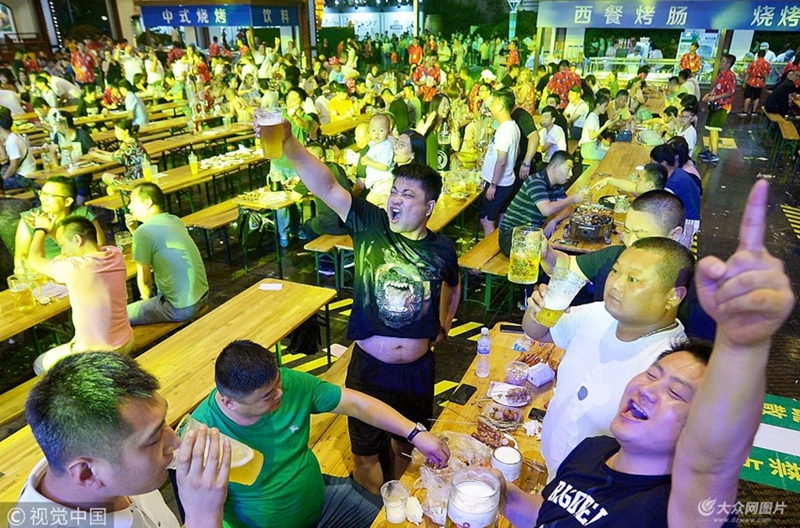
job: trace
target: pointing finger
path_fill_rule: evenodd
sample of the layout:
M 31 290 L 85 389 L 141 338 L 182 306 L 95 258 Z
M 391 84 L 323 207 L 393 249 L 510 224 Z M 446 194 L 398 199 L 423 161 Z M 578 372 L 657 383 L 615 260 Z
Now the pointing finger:
M 738 251 L 761 251 L 764 247 L 764 240 L 766 224 L 766 214 L 768 199 L 768 183 L 764 180 L 760 180 L 754 185 L 749 194 L 740 226 L 739 241 Z

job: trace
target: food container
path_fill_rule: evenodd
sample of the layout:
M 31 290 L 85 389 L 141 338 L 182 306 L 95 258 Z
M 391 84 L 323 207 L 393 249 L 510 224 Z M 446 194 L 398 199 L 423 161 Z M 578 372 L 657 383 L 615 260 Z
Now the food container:
M 609 236 L 613 227 L 613 211 L 609 210 L 602 206 L 585 204 L 577 207 L 570 216 L 569 224 L 570 228 L 570 236 L 576 238 L 590 240 L 598 240 L 606 238 Z
M 513 361 L 506 364 L 506 382 L 513 385 L 522 386 L 525 384 L 527 375 L 528 365 L 522 362 Z
M 544 363 L 540 363 L 528 368 L 527 375 L 527 380 L 533 385 L 538 388 L 553 380 L 555 377 L 555 372 L 551 367 Z

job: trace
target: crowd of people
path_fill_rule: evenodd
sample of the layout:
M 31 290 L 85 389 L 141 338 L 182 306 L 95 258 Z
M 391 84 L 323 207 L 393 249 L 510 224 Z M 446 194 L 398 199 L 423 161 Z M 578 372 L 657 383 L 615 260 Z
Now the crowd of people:
M 282 181 L 299 178 L 318 203 L 318 216 L 301 228 L 288 210 L 278 221 L 281 239 L 347 233 L 354 239 L 354 289 L 346 337 L 354 342 L 344 388 L 283 367 L 261 345 L 238 339 L 221 348 L 215 364 L 215 390 L 196 408 L 195 418 L 207 425 L 180 441 L 165 421 L 166 405 L 155 378 L 121 353 L 131 348 L 131 325 L 191 319 L 206 305 L 209 289 L 201 256 L 181 220 L 165 212 L 165 194 L 152 182 L 140 183 L 132 192 L 126 224 L 132 235 L 140 301 L 126 306 L 125 265 L 119 249 L 104 245 L 103 231 L 80 201 L 77 182 L 62 176 L 50 177 L 39 192 L 41 206 L 19 219 L 15 264 L 67 284 L 73 306 L 74 340 L 37 358 L 36 373 L 46 372 L 27 400 L 27 419 L 46 459 L 33 469 L 19 502 L 77 510 L 98 504 L 140 526 L 179 526 L 157 491 L 177 450 L 177 485 L 187 528 L 240 527 L 370 526 L 382 504 L 377 494 L 383 482 L 403 475 L 414 447 L 435 467 L 448 463 L 449 446 L 426 430 L 433 416 L 435 345 L 447 339 L 461 299 L 458 260 L 453 240 L 427 226 L 443 188 L 441 173 L 473 159 L 484 182 L 478 217 L 485 236 L 499 230 L 500 249 L 508 254 L 513 227 L 535 225 L 549 236 L 586 193 L 565 194 L 574 167 L 602 160 L 613 141 L 629 141 L 639 124 L 652 131 L 650 160 L 635 180 L 615 174 L 596 185 L 612 185 L 635 196 L 624 225 L 624 244 L 574 258 L 546 246 L 541 264 L 546 274 L 567 266 L 595 284 L 595 302 L 575 307 L 550 329 L 535 322 L 548 286 L 536 286 L 527 301 L 522 328 L 535 340 L 554 343 L 567 352 L 558 367 L 558 387 L 543 422 L 542 451 L 551 481 L 541 495 L 528 493 L 504 483 L 501 511 L 518 527 L 599 520 L 618 527 L 634 516 L 645 526 L 732 525 L 736 517 L 697 508 L 702 500 L 735 503 L 738 475 L 758 427 L 771 337 L 791 313 L 795 299 L 781 263 L 764 249 L 767 182 L 756 183 L 745 207 L 738 249 L 726 262 L 710 256 L 697 263 L 689 249 L 699 229 L 702 185 L 691 155 L 697 150 L 700 101 L 708 102 L 709 151 L 699 159 L 716 163 L 719 134 L 731 109 L 736 82 L 731 71 L 735 58 L 725 54 L 717 81 L 703 97 L 694 81 L 696 45 L 669 83 L 662 113 L 646 112 L 648 67 L 642 65 L 623 89 L 612 71 L 605 80 L 579 75 L 567 60 L 532 70 L 528 43 L 474 37 L 348 39 L 334 49 L 325 40 L 313 61 L 277 38 L 272 48 L 243 33 L 235 55 L 215 40 L 206 56 L 192 46 L 140 51 L 131 45 L 75 43 L 67 69 L 36 72 L 24 93 L 56 135 L 75 140 L 74 122 L 57 108 L 70 103 L 101 112 L 118 104 L 131 114 L 115 125 L 120 147 L 114 154 L 88 146 L 88 155 L 125 162 L 127 178 L 140 179 L 142 156 L 135 128 L 148 122 L 141 95 L 185 102 L 187 114 L 214 112 L 248 124 L 259 108 L 283 106 L 283 157 L 271 163 L 271 175 Z M 346 414 L 354 467 L 351 479 L 324 475 L 308 445 L 311 413 Z M 219 431 L 248 445 L 267 459 L 253 484 L 228 483 L 231 445 L 218 442 Z M 26 143 L 13 137 L 11 117 L 0 113 L 0 130 L 10 162 L 3 180 L 25 184 Z M 355 144 L 342 150 L 326 144 L 320 126 L 364 114 L 371 117 L 355 129 Z M 713 347 L 686 340 L 698 335 L 714 338 Z M 23 69 L 39 67 L 35 60 L 19 58 Z

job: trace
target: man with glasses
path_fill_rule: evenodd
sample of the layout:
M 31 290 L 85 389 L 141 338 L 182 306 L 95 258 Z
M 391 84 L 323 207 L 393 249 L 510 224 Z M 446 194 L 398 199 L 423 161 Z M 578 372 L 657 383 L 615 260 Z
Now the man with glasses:
M 44 240 L 45 258 L 51 260 L 61 254 L 61 249 L 57 243 L 55 231 L 64 219 L 70 216 L 76 216 L 86 218 L 94 225 L 99 246 L 105 246 L 105 234 L 93 214 L 84 206 L 76 207 L 77 188 L 73 179 L 65 176 L 53 176 L 48 178 L 39 193 L 41 207 L 21 213 L 16 233 L 14 261 L 16 273 L 24 273 L 25 265 L 34 235 L 34 219 L 36 214 L 44 214 L 51 218 L 54 228 L 47 232 Z
M 101 246 L 98 242 L 95 225 L 86 218 L 77 216 L 67 217 L 57 228 L 51 215 L 39 212 L 33 214 L 34 232 L 27 260 L 29 268 L 66 286 L 69 293 L 75 335 L 68 343 L 55 347 L 38 357 L 34 363 L 34 370 L 38 376 L 64 357 L 77 353 L 92 351 L 115 351 L 128 354 L 133 345 L 133 334 L 126 309 L 127 299 L 127 268 L 121 252 L 116 246 Z M 55 232 L 57 242 L 61 249 L 61 256 L 50 261 L 45 255 L 45 240 L 50 232 Z

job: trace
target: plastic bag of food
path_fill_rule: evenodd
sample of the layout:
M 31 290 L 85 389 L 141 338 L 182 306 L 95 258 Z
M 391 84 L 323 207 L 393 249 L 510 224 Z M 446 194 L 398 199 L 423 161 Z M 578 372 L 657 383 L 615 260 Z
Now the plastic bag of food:
M 445 524 L 450 483 L 453 474 L 464 467 L 473 466 L 490 466 L 492 453 L 490 448 L 468 435 L 454 432 L 446 432 L 439 435 L 442 440 L 447 443 L 451 454 L 447 467 L 443 468 L 435 468 L 426 463 L 425 456 L 415 449 L 412 454 L 412 461 L 420 466 L 420 477 L 414 485 L 415 490 L 421 490 L 418 494 L 424 513 L 435 523 L 441 525 Z

